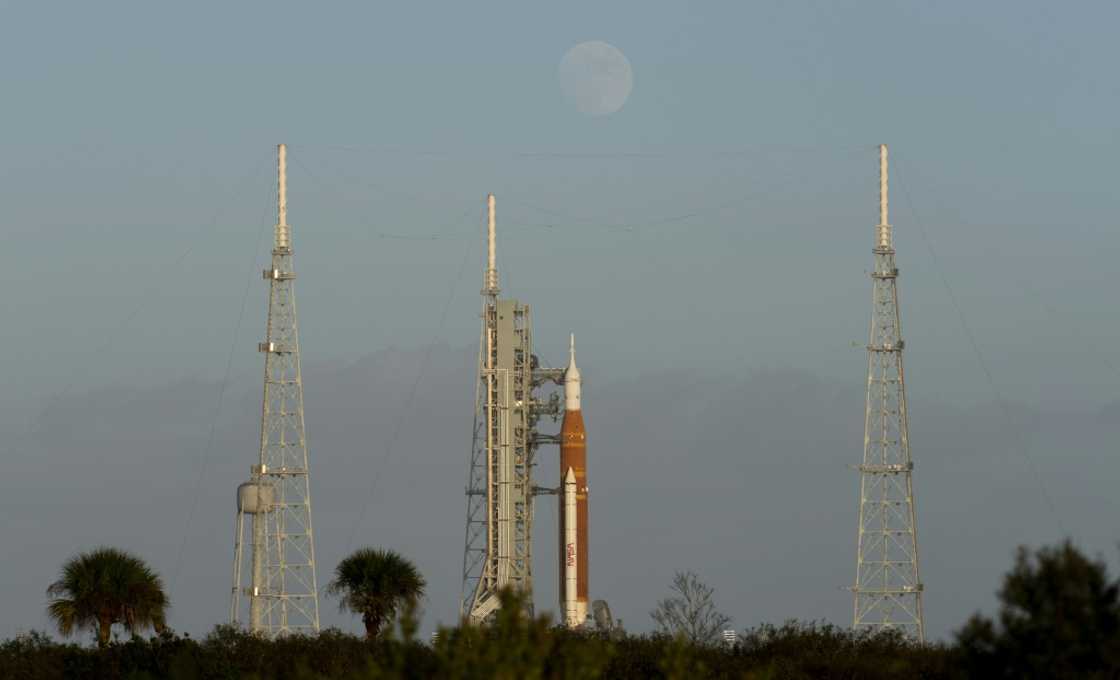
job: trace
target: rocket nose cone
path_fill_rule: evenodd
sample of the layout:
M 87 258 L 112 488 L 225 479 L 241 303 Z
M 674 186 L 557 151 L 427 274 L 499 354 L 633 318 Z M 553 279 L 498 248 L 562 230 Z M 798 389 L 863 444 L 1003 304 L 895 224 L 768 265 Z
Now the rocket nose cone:
M 568 366 L 565 371 L 564 389 L 565 391 L 565 409 L 568 411 L 577 411 L 581 409 L 581 375 L 575 361 L 575 342 L 573 333 L 570 339 L 569 362 Z

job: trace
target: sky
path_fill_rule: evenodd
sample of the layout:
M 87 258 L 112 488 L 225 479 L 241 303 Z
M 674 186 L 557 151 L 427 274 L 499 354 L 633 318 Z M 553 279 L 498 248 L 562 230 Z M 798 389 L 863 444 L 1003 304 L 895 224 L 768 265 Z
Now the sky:
M 992 3 L 475 3 L 437 7 L 359 3 L 50 4 L 0 1 L 0 291 L 1 542 L 0 636 L 45 626 L 43 592 L 66 556 L 104 542 L 125 545 L 151 560 L 173 587 L 172 627 L 202 634 L 226 615 L 235 492 L 255 454 L 266 288 L 260 277 L 275 216 L 275 144 L 289 144 L 289 220 L 293 228 L 321 579 L 353 543 L 390 546 L 416 557 L 432 583 L 425 626 L 455 617 L 482 263 L 480 219 L 486 192 L 497 194 L 502 289 L 533 305 L 535 346 L 545 363 L 560 365 L 569 331 L 576 331 L 584 374 L 593 489 L 592 590 L 639 632 L 678 567 L 710 580 L 738 627 L 793 617 L 848 622 L 858 494 L 850 469 L 860 455 L 873 226 L 877 220 L 876 144 L 889 143 L 920 535 L 930 636 L 944 638 L 976 608 L 987 609 L 1016 546 L 1073 538 L 1115 564 L 1110 481 L 1120 473 L 1113 451 L 1120 410 L 1120 323 L 1114 313 L 1117 202 L 1113 187 L 1118 103 L 1114 4 Z M 590 39 L 612 43 L 630 60 L 634 90 L 619 112 L 586 116 L 563 97 L 557 67 L 568 48 Z M 538 537 L 538 608 L 555 600 L 547 535 Z M 359 624 L 324 601 L 324 621 L 351 630 Z M 691 507 L 666 514 L 667 497 Z

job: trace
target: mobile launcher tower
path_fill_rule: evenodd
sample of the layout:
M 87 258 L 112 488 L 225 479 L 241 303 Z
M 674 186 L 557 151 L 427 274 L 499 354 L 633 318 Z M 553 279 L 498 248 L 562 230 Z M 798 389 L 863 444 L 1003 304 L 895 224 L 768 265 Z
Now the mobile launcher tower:
M 558 567 L 561 584 L 561 607 L 569 626 L 583 625 L 586 619 L 587 561 L 586 463 L 581 454 L 566 485 L 566 470 L 562 470 L 557 488 L 536 487 L 533 478 L 537 449 L 543 444 L 561 444 L 561 456 L 578 441 L 581 451 L 584 444 L 583 419 L 569 416 L 565 407 L 564 428 L 559 435 L 541 434 L 536 427 L 541 416 L 559 417 L 562 409 L 560 397 L 554 391 L 546 400 L 537 396 L 546 383 L 561 385 L 575 380 L 576 395 L 565 400 L 578 406 L 579 375 L 572 355 L 568 369 L 541 368 L 533 352 L 530 307 L 516 300 L 500 298 L 495 253 L 495 198 L 488 195 L 487 265 L 484 274 L 482 320 L 472 448 L 466 493 L 467 507 L 460 616 L 476 624 L 489 620 L 500 606 L 499 592 L 507 587 L 522 592 L 532 609 L 532 554 L 534 497 L 545 494 L 561 496 L 560 554 Z M 564 502 L 579 504 L 581 512 L 564 511 Z M 564 523 L 566 513 L 577 519 L 574 528 Z M 582 608 L 572 601 L 582 594 Z M 570 432 L 578 419 L 578 433 Z

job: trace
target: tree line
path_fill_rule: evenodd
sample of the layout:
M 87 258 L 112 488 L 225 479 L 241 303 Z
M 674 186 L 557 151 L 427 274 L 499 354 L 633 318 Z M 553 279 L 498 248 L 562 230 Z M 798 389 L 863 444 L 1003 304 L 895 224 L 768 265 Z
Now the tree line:
M 64 638 L 88 632 L 94 645 L 58 642 L 37 631 L 0 643 L 0 677 L 16 680 L 47 678 L 269 678 L 303 680 L 334 678 L 794 678 L 1120 678 L 1120 582 L 1111 577 L 1103 560 L 1090 558 L 1068 542 L 1035 550 L 1020 549 L 998 592 L 1000 606 L 994 617 L 976 613 L 945 642 L 918 644 L 896 631 L 856 631 L 825 624 L 791 622 L 781 626 L 765 625 L 725 638 L 730 619 L 716 607 L 715 592 L 690 571 L 677 573 L 668 595 L 650 612 L 658 632 L 648 635 L 628 635 L 619 628 L 590 627 L 574 631 L 555 625 L 547 615 L 533 617 L 520 594 L 505 591 L 499 612 L 489 624 L 444 627 L 429 641 L 418 639 L 418 611 L 427 583 L 411 561 L 392 551 L 366 548 L 357 551 L 339 563 L 326 591 L 338 598 L 341 608 L 362 618 L 365 637 L 328 629 L 314 636 L 294 635 L 269 640 L 232 626 L 219 626 L 201 640 L 174 633 L 165 625 L 169 602 L 161 579 L 141 558 L 107 546 L 79 554 L 63 564 L 59 578 L 48 586 L 48 615 Z M 113 640 L 114 630 L 127 634 L 125 640 Z

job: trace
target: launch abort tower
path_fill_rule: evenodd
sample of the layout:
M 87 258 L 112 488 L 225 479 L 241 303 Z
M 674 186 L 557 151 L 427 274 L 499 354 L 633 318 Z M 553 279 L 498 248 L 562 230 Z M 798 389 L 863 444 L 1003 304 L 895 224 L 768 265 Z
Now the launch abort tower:
M 854 628 L 899 629 L 914 639 L 924 641 L 924 627 L 912 477 L 913 465 L 909 449 L 908 418 L 902 355 L 903 348 L 896 281 L 898 275 L 888 215 L 887 146 L 880 146 L 880 222 L 877 227 L 873 279 L 873 305 L 868 346 L 869 360 L 863 463 L 859 468 L 861 476 L 856 578 L 854 588 Z

